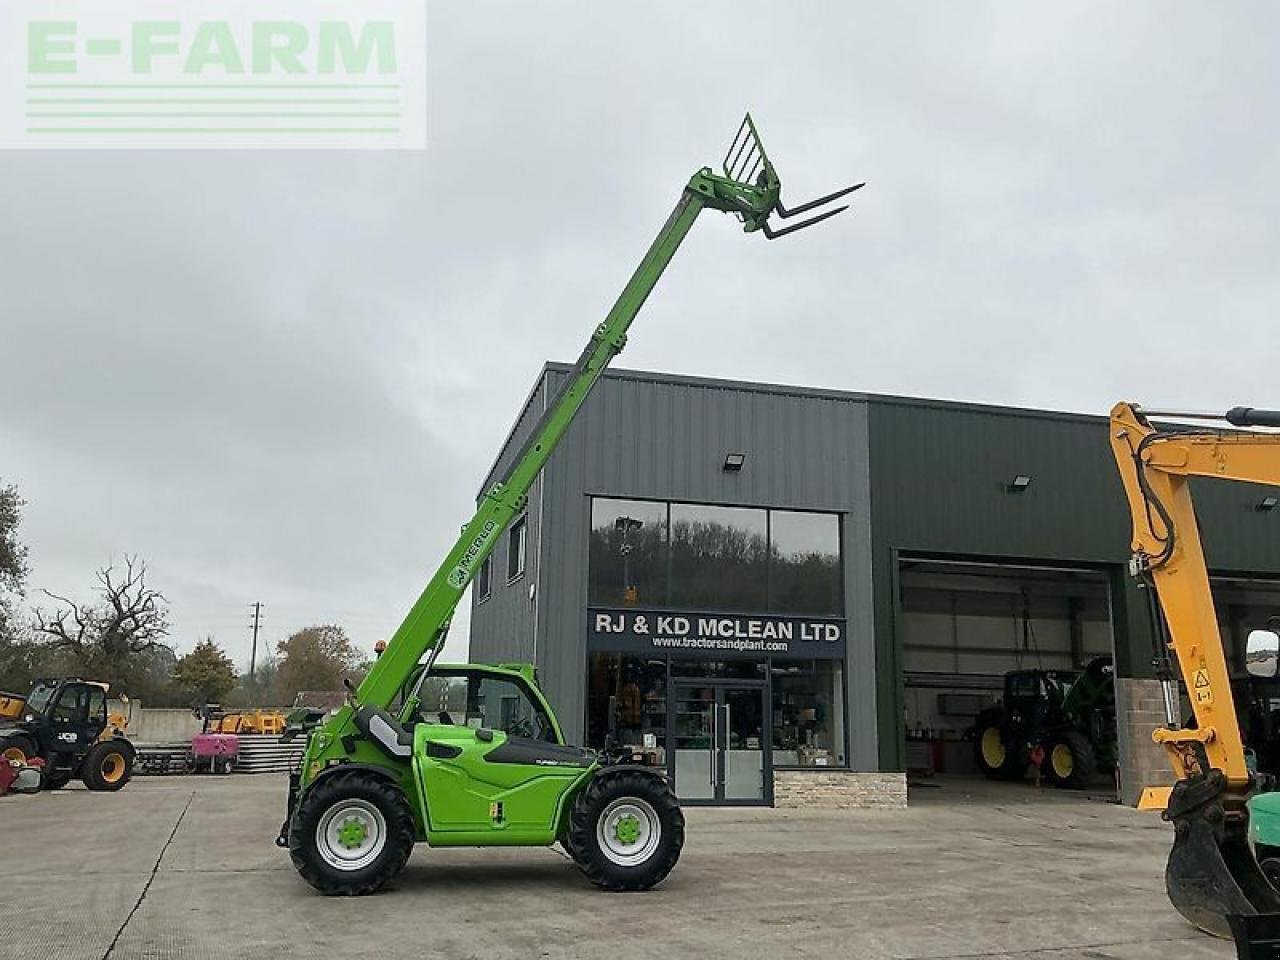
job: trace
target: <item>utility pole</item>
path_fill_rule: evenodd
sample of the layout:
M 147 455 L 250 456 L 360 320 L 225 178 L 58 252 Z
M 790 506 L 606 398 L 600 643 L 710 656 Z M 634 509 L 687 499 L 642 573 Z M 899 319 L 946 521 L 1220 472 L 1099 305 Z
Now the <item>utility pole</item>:
M 252 684 L 255 677 L 256 661 L 256 656 L 261 618 L 261 614 L 262 602 L 256 602 L 252 605 L 254 610 L 252 627 L 253 631 L 250 671 L 250 680 Z

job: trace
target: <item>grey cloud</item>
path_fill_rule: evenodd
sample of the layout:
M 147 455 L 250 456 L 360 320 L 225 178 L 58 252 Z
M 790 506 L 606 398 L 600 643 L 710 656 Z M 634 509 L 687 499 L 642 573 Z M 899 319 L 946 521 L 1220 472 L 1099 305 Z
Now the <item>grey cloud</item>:
M 866 178 L 852 214 L 787 243 L 742 236 L 729 219 L 706 214 L 637 322 L 623 365 L 683 372 L 1101 412 L 1122 395 L 1207 406 L 1268 402 L 1276 259 L 1276 13 L 1271 5 L 1081 4 L 1053 7 L 1000 4 L 635 4 L 489 2 L 429 5 L 428 149 L 422 153 L 61 153 L 0 155 L 0 475 L 25 491 L 35 585 L 87 588 L 93 567 L 128 550 L 142 553 L 173 600 L 180 647 L 209 631 L 246 659 L 248 602 L 263 599 L 271 639 L 317 618 L 346 621 L 362 644 L 391 632 L 467 514 L 476 488 L 542 360 L 570 358 L 616 295 L 694 167 L 717 160 L 743 109 L 750 106 L 794 200 Z

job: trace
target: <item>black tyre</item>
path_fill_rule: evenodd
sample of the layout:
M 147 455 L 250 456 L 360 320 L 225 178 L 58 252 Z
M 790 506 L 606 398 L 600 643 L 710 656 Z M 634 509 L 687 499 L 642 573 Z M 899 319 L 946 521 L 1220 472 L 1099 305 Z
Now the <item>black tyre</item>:
M 82 781 L 89 790 L 111 792 L 120 790 L 131 778 L 135 755 L 131 746 L 120 740 L 112 739 L 99 742 L 90 747 L 83 758 L 80 774 Z
M 314 785 L 302 798 L 289 826 L 288 844 L 292 861 L 301 876 L 315 889 L 326 895 L 358 896 L 376 892 L 399 873 L 407 861 L 416 839 L 411 809 L 399 786 L 378 774 L 356 771 L 330 775 Z
M 1259 866 L 1263 874 L 1274 889 L 1280 890 L 1280 858 L 1274 857 L 1264 858 L 1259 860 Z
M 0 738 L 0 758 L 7 760 L 15 760 L 21 764 L 25 764 L 29 760 L 37 755 L 37 748 L 33 740 L 25 734 L 16 734 L 11 736 Z
M 1073 789 L 1084 789 L 1090 784 L 1097 772 L 1096 756 L 1089 739 L 1079 732 L 1071 731 L 1054 737 L 1045 743 L 1045 754 L 1041 766 L 1042 775 L 1055 786 Z
M 65 769 L 60 769 L 49 772 L 46 772 L 42 783 L 42 789 L 47 790 L 57 790 L 67 785 L 73 778 L 73 771 Z
M 1007 742 L 1004 732 L 1002 710 L 987 710 L 977 718 L 974 729 L 974 751 L 975 763 L 984 775 L 991 779 L 1008 780 L 1022 779 L 1026 771 L 1026 762 L 1020 748 Z
M 665 780 L 651 774 L 632 771 L 610 772 L 606 770 L 596 776 L 578 796 L 571 811 L 567 850 L 590 881 L 602 889 L 613 891 L 644 891 L 662 882 L 678 861 L 683 846 L 685 821 L 677 800 Z

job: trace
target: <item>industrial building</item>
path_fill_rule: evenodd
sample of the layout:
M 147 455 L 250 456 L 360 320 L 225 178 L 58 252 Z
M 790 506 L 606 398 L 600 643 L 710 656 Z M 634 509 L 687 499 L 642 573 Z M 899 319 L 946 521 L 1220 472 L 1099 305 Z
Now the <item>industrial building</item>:
M 1129 517 L 1107 441 L 1106 417 L 613 370 L 607 372 L 530 493 L 527 510 L 496 549 L 473 587 L 471 654 L 477 662 L 532 661 L 570 740 L 600 747 L 610 740 L 643 749 L 668 768 L 683 803 L 789 804 L 832 794 L 852 802 L 905 798 L 905 771 L 927 776 L 975 772 L 971 727 L 979 711 L 1000 700 L 1005 673 L 1021 669 L 1079 671 L 1097 655 L 1114 657 L 1119 763 L 1101 786 L 1131 803 L 1147 782 L 1169 782 L 1162 755 L 1149 738 L 1161 718 L 1146 597 L 1127 575 Z M 1272 491 L 1250 485 L 1201 483 L 1194 489 L 1229 658 L 1239 668 L 1244 635 L 1280 609 L 1280 517 Z M 499 477 L 571 368 L 554 362 L 543 369 L 484 487 Z

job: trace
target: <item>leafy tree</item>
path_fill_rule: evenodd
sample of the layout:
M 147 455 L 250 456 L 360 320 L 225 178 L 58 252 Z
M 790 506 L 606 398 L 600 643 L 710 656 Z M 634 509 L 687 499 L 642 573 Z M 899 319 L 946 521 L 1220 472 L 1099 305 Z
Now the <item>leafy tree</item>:
M 210 636 L 199 642 L 191 652 L 178 659 L 173 672 L 172 681 L 177 688 L 187 694 L 197 703 L 221 702 L 236 685 L 237 677 L 233 662 Z
M 0 635 L 0 691 L 24 693 L 29 689 L 33 680 L 38 677 L 58 675 L 61 671 L 56 653 L 49 644 L 37 642 L 25 631 L 20 632 L 15 630 L 14 635 L 7 637 Z
M 292 700 L 282 698 L 277 689 L 278 662 L 271 650 L 267 649 L 260 652 L 253 677 L 246 673 L 240 675 L 235 687 L 224 700 L 227 706 L 238 708 L 248 708 L 270 706 L 287 706 Z
M 21 517 L 21 508 L 24 504 L 15 486 L 10 486 L 0 488 L 0 640 L 15 640 L 14 611 L 14 599 L 24 597 L 24 588 L 28 567 L 27 559 L 28 549 L 16 539 Z
M 341 690 L 343 677 L 357 678 L 365 670 L 365 660 L 342 628 L 335 625 L 319 625 L 300 630 L 276 645 L 279 656 L 276 683 L 277 695 L 286 703 L 291 703 L 298 692 L 304 690 Z
M 163 595 L 146 584 L 146 564 L 136 557 L 127 557 L 122 575 L 112 565 L 97 571 L 100 598 L 91 603 L 79 605 L 64 597 L 46 590 L 45 594 L 61 605 L 51 612 L 35 610 L 35 630 L 55 650 L 66 655 L 74 670 L 140 697 L 143 689 L 155 693 L 163 690 L 165 678 L 175 664 L 173 652 L 164 641 L 168 634 L 168 605 Z

